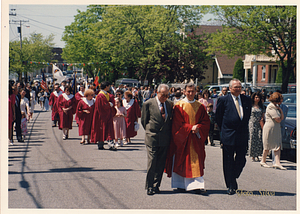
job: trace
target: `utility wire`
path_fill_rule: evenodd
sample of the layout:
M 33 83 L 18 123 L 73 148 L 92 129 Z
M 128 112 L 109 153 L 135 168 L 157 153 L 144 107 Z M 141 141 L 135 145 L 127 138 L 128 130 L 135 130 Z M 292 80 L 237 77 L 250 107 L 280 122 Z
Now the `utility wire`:
M 57 29 L 64 30 L 66 30 L 64 28 L 60 28 L 52 25 L 41 22 L 38 21 L 24 16 L 20 15 L 17 15 L 23 17 L 32 21 L 42 24 L 52 27 Z

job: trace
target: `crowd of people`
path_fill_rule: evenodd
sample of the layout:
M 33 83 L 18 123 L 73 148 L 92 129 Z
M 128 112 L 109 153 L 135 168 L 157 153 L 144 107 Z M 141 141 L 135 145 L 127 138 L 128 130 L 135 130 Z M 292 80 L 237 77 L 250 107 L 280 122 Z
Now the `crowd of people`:
M 224 87 L 220 93 L 210 91 L 189 83 L 183 88 L 170 87 L 165 84 L 160 84 L 157 88 L 151 87 L 128 87 L 124 85 L 115 86 L 106 81 L 102 82 L 99 87 L 79 85 L 77 93 L 73 93 L 73 88 L 64 81 L 60 84 L 56 83 L 49 89 L 41 89 L 37 82 L 32 86 L 28 84 L 18 83 L 9 85 L 9 136 L 10 144 L 13 144 L 13 130 L 15 126 L 17 142 L 23 142 L 26 135 L 27 124 L 32 118 L 35 104 L 39 103 L 45 110 L 51 109 L 52 127 L 58 127 L 62 132 L 62 139 L 66 141 L 69 137 L 69 130 L 72 129 L 73 117 L 78 125 L 78 135 L 82 137 L 80 144 L 84 145 L 92 143 L 97 144 L 99 150 L 104 150 L 105 141 L 111 150 L 116 150 L 121 146 L 131 143 L 131 139 L 135 137 L 139 128 L 138 118 L 141 118 L 141 124 L 145 130 L 145 142 L 148 160 L 146 182 L 145 187 L 149 196 L 158 193 L 164 170 L 168 177 L 172 177 L 172 187 L 181 192 L 194 190 L 200 194 L 205 193 L 204 178 L 205 145 L 215 146 L 214 135 L 215 123 L 220 128 L 220 143 L 223 153 L 223 173 L 229 195 L 234 194 L 238 187 L 236 180 L 240 175 L 246 162 L 245 155 L 249 154 L 253 161 L 260 161 L 262 167 L 271 168 L 265 161 L 269 151 L 273 149 L 275 153 L 275 161 L 274 168 L 285 169 L 280 163 L 280 152 L 282 148 L 281 135 L 281 124 L 285 118 L 287 110 L 282 104 L 282 95 L 278 92 L 266 94 L 265 91 L 252 93 L 251 90 L 242 90 L 241 82 L 235 78 L 229 82 L 229 88 Z M 266 109 L 262 103 L 267 101 L 271 102 Z M 259 156 L 263 157 L 259 160 Z

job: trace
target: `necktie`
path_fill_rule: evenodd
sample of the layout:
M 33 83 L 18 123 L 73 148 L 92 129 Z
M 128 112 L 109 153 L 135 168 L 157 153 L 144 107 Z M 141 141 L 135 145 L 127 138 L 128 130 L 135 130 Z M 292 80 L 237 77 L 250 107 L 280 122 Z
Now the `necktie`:
M 240 98 L 236 97 L 235 101 L 235 105 L 240 118 L 241 118 L 241 115 L 240 108 L 238 100 Z
M 165 112 L 164 105 L 162 102 L 160 109 L 161 114 L 164 120 L 165 120 Z

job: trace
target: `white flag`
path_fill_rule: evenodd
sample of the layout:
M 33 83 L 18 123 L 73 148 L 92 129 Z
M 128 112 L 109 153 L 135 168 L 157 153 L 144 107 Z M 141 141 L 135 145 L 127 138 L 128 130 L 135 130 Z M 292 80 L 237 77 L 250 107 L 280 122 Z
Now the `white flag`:
M 65 78 L 65 76 L 63 76 L 63 74 L 61 70 L 56 66 L 53 64 L 53 70 L 52 68 L 53 78 L 56 79 L 55 82 L 60 84 Z

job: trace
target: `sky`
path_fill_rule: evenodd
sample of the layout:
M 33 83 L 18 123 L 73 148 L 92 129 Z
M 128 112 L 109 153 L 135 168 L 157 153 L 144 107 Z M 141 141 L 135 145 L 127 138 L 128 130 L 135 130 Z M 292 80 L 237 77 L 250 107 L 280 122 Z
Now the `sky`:
M 11 41 L 20 40 L 20 35 L 17 30 L 20 25 L 20 19 L 22 22 L 22 38 L 27 37 L 32 33 L 41 33 L 44 37 L 50 35 L 51 33 L 55 36 L 54 40 L 55 46 L 53 47 L 58 47 L 63 48 L 66 44 L 61 40 L 65 26 L 69 25 L 74 21 L 74 17 L 77 13 L 77 10 L 84 11 L 87 9 L 87 5 L 30 5 L 10 4 L 9 7 L 9 13 L 13 13 L 17 16 L 9 16 L 10 23 L 9 26 L 9 40 Z
M 14 16 L 10 15 L 9 18 L 10 22 L 9 27 L 9 40 L 11 41 L 20 40 L 20 35 L 17 30 L 20 25 L 20 19 L 22 22 L 22 38 L 27 37 L 32 33 L 40 33 L 44 36 L 48 36 L 52 33 L 55 37 L 53 43 L 54 41 L 56 47 L 64 48 L 65 44 L 61 39 L 64 31 L 65 27 L 69 25 L 74 21 L 74 17 L 77 13 L 77 10 L 84 11 L 87 9 L 87 5 L 35 5 L 33 4 L 29 5 L 13 4 L 9 4 L 9 13 L 17 14 Z M 212 16 L 206 16 L 206 20 Z

